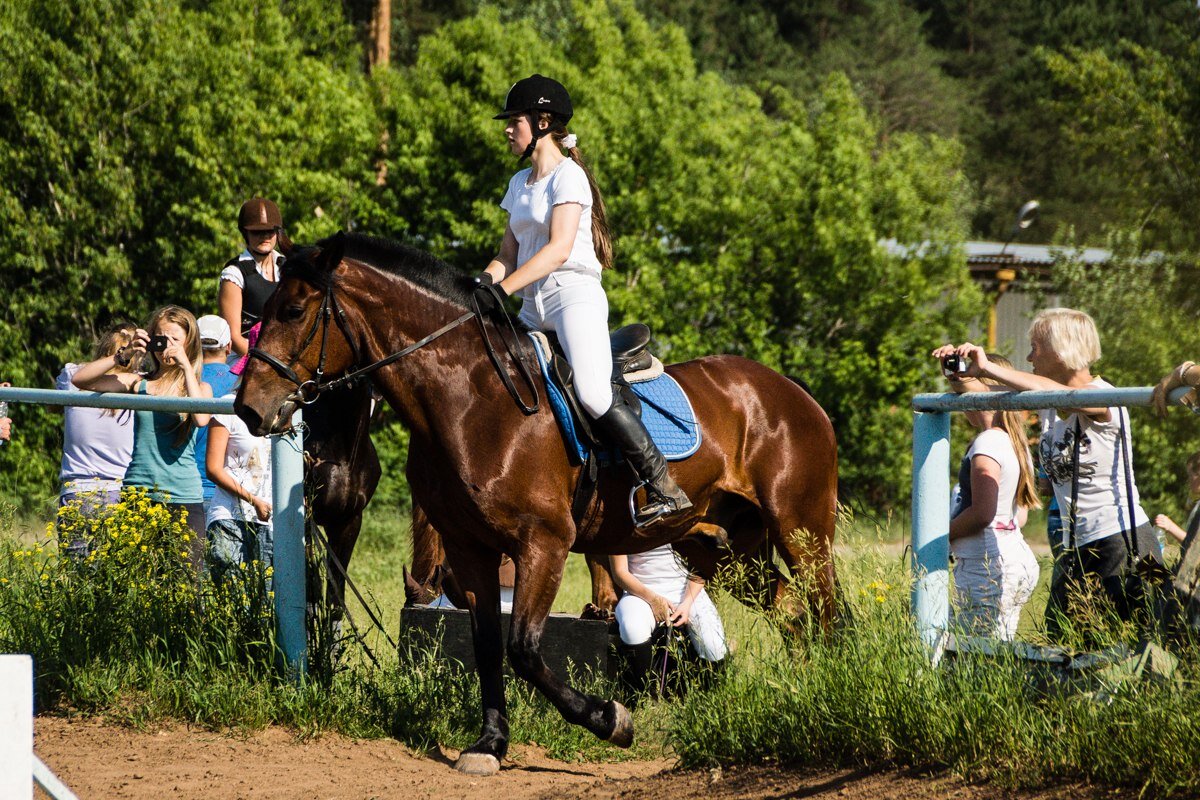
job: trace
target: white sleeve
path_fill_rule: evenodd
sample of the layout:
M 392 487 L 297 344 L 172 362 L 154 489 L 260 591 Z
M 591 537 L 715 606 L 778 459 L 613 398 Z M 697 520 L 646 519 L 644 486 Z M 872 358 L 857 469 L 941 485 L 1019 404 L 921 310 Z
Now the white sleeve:
M 220 274 L 220 281 L 230 281 L 239 288 L 244 289 L 244 280 L 240 269 L 235 265 L 231 265 L 224 268 Z
M 593 202 L 591 189 L 585 172 L 573 161 L 561 169 L 554 175 L 549 191 L 550 206 L 568 203 L 577 203 L 586 208 L 591 207 Z
M 56 390 L 65 391 L 75 391 L 76 389 L 72 383 L 72 377 L 79 367 L 73 363 L 67 363 L 57 376 L 55 386 Z
M 998 429 L 990 429 L 977 436 L 973 442 L 968 452 L 968 456 L 972 458 L 977 455 L 987 456 L 1003 466 L 1013 459 L 1012 446 L 1007 433 Z

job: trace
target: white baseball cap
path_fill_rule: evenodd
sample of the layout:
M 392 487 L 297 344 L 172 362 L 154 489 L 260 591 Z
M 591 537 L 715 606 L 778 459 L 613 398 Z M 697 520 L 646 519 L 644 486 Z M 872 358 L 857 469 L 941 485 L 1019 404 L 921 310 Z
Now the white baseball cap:
M 197 320 L 201 344 L 204 349 L 216 349 L 228 346 L 231 341 L 231 332 L 228 324 L 221 316 L 211 315 L 204 315 Z

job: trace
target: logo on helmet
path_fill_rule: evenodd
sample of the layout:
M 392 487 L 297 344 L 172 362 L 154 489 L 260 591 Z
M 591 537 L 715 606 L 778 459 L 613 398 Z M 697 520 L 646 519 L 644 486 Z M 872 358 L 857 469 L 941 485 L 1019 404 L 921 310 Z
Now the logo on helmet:
M 548 99 L 544 97 L 539 97 L 538 101 L 536 102 L 540 105 L 545 104 L 552 102 Z

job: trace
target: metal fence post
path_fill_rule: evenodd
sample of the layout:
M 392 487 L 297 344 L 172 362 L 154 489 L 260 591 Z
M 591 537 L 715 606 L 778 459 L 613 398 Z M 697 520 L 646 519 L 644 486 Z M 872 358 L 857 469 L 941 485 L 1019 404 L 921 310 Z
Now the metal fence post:
M 272 437 L 273 530 L 274 539 L 273 578 L 279 647 L 288 671 L 297 681 L 306 669 L 307 636 L 306 632 L 305 515 L 303 492 L 304 470 L 301 412 L 297 409 L 292 420 L 293 427 L 289 433 Z
M 949 481 L 950 415 L 944 412 L 919 412 L 914 415 L 913 434 L 912 548 L 914 579 L 911 604 L 918 630 L 925 644 L 932 649 L 949 624 Z

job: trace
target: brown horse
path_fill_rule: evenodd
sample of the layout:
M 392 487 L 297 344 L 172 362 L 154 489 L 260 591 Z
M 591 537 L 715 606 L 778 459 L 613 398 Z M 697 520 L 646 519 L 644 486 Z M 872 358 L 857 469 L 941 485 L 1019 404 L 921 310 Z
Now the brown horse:
M 524 413 L 509 395 L 484 345 L 483 332 L 494 342 L 504 337 L 503 326 L 469 313 L 471 281 L 422 251 L 380 240 L 340 234 L 288 260 L 281 283 L 265 309 L 263 334 L 234 404 L 239 415 L 257 435 L 286 430 L 296 404 L 319 394 L 338 375 L 363 367 L 411 432 L 407 473 L 413 497 L 444 537 L 448 560 L 470 606 L 483 710 L 482 734 L 455 765 L 464 772 L 488 775 L 497 771 L 508 747 L 497 573 L 502 552 L 515 559 L 517 576 L 507 652 L 515 672 L 540 690 L 567 719 L 622 747 L 633 743 L 632 717 L 620 703 L 581 693 L 558 678 L 543 664 L 538 645 L 570 551 L 610 554 L 637 553 L 683 537 L 698 524 L 724 530 L 735 553 L 757 551 L 767 538 L 805 589 L 810 613 L 827 626 L 834 612 L 833 540 L 836 498 L 836 448 L 831 423 L 816 402 L 798 384 L 755 362 L 729 355 L 704 358 L 667 368 L 689 395 L 704 435 L 698 453 L 670 467 L 695 504 L 688 514 L 645 529 L 634 529 L 628 510 L 629 474 L 612 470 L 603 477 L 584 526 L 576 526 L 569 508 L 580 469 L 572 465 L 550 410 Z M 804 613 L 804 603 L 790 603 L 796 614 Z

